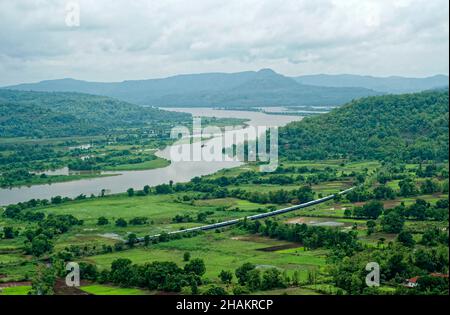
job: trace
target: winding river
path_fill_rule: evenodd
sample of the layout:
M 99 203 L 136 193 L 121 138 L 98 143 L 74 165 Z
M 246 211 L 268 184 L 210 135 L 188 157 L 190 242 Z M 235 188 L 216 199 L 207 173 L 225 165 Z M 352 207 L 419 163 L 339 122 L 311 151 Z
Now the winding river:
M 116 174 L 116 176 L 111 176 L 48 184 L 0 189 L 0 205 L 6 205 L 36 199 L 49 199 L 54 196 L 59 196 L 75 197 L 81 194 L 90 195 L 98 195 L 104 188 L 109 193 L 116 193 L 125 192 L 128 188 L 141 189 L 145 185 L 153 186 L 171 181 L 175 183 L 188 181 L 196 176 L 211 174 L 219 170 L 239 166 L 242 162 L 236 160 L 232 161 L 174 161 L 167 167 L 149 170 L 133 171 L 102 172 L 106 174 Z M 202 151 L 210 150 L 210 145 L 220 137 L 234 137 L 239 133 L 246 133 L 248 126 L 283 126 L 292 121 L 301 120 L 301 116 L 272 115 L 259 112 L 243 111 L 219 110 L 207 108 L 172 108 L 168 110 L 190 113 L 194 116 L 225 118 L 242 118 L 249 119 L 245 128 L 226 132 L 223 136 L 216 135 L 204 141 L 201 147 Z M 170 160 L 172 150 L 179 150 L 188 145 L 183 142 L 165 148 L 157 152 L 156 155 Z

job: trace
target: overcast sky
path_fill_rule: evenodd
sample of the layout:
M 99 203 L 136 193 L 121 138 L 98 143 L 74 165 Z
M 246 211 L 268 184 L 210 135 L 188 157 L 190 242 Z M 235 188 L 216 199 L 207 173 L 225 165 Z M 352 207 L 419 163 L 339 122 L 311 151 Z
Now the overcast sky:
M 162 77 L 183 73 L 218 72 L 232 72 L 270 68 L 285 75 L 297 75 L 323 73 L 344 73 L 378 75 L 428 76 L 440 73 L 448 75 L 449 41 L 448 0 L 264 0 L 140 0 L 80 0 L 76 1 L 56 0 L 0 0 L 0 86 L 4 85 L 68 77 L 94 81 L 116 81 Z M 80 27 L 66 26 L 67 11 L 66 3 L 77 2 L 80 8 Z

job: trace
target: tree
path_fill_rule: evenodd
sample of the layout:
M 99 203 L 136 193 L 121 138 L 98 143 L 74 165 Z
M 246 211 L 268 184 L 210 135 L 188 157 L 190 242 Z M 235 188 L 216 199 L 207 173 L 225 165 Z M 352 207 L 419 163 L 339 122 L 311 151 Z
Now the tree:
M 449 199 L 441 199 L 436 202 L 436 207 L 439 209 L 445 209 L 449 208 Z
M 212 286 L 203 293 L 205 295 L 226 295 L 228 294 L 226 290 L 221 287 L 217 286 Z
M 417 289 L 428 294 L 433 295 L 448 295 L 449 285 L 448 279 L 441 277 L 439 277 L 427 275 L 428 276 L 423 276 L 418 279 L 417 284 Z
M 147 196 L 150 192 L 150 186 L 149 185 L 145 185 L 143 189 L 143 191 Z
M 426 194 L 432 194 L 441 190 L 441 188 L 439 184 L 436 180 L 426 179 L 425 181 L 421 183 L 420 190 L 421 188 L 421 193 Z
M 190 260 L 191 254 L 189 252 L 185 252 L 183 255 L 183 260 L 187 262 L 188 261 Z
M 94 281 L 97 279 L 98 275 L 98 271 L 96 265 L 84 262 L 80 262 L 79 264 L 80 270 L 80 278 L 83 279 Z
M 3 229 L 3 237 L 6 239 L 13 239 L 15 235 L 14 232 L 13 228 L 8 226 L 5 226 Z
M 32 288 L 30 293 L 34 295 L 52 295 L 54 292 L 54 287 L 56 280 L 55 270 L 52 267 L 48 268 L 43 264 L 39 264 L 36 268 L 36 273 L 32 280 Z
M 386 199 L 393 199 L 395 198 L 395 194 L 394 190 L 390 187 L 385 185 L 380 185 L 382 186 L 375 187 L 373 192 L 374 194 L 374 198 L 379 200 Z
M 352 216 L 352 210 L 347 208 L 347 209 L 344 210 L 344 215 L 347 219 L 348 218 Z
M 156 194 L 168 194 L 173 192 L 173 190 L 171 186 L 167 184 L 161 184 L 156 186 L 155 185 L 155 190 Z
M 286 286 L 282 278 L 282 275 L 280 271 L 276 268 L 270 268 L 264 272 L 262 278 L 262 282 L 261 284 L 263 289 L 266 290 L 277 288 L 282 288 L 286 287 Z
M 132 274 L 131 269 L 132 262 L 130 259 L 124 258 L 121 258 L 114 260 L 111 265 L 111 269 L 109 278 L 113 283 L 126 286 L 127 285 L 128 285 L 131 279 L 130 276 Z
M 204 212 L 201 212 L 197 214 L 197 222 L 205 222 L 207 218 L 208 214 Z
M 240 285 L 246 285 L 246 282 L 247 284 L 249 278 L 248 274 L 251 270 L 255 269 L 256 266 L 251 263 L 247 263 L 249 262 L 245 263 L 240 267 L 238 267 L 235 271 L 236 278 L 237 278 Z
M 366 217 L 373 219 L 377 219 L 382 213 L 384 209 L 383 203 L 379 201 L 375 200 L 371 200 L 373 201 L 370 201 L 363 206 L 363 210 L 365 214 Z
M 137 237 L 136 234 L 132 233 L 130 233 L 127 238 L 129 247 L 134 247 L 134 245 L 137 241 Z
M 128 196 L 130 197 L 134 196 L 134 189 L 133 188 L 129 188 L 127 191 Z
M 99 217 L 97 221 L 97 225 L 99 225 L 100 226 L 109 224 L 109 222 L 107 218 L 102 216 L 103 217 Z
M 415 184 L 413 180 L 409 178 L 405 178 L 407 179 L 402 180 L 398 183 L 400 190 L 400 195 L 405 197 L 412 196 L 417 194 L 417 189 Z
M 136 217 L 132 218 L 129 222 L 129 224 L 134 225 L 143 225 L 147 223 L 148 221 L 149 220 L 145 217 Z
M 184 270 L 188 273 L 193 273 L 196 275 L 201 276 L 206 272 L 206 268 L 203 260 L 198 258 L 195 258 L 185 265 Z
M 254 291 L 258 290 L 261 286 L 261 274 L 260 270 L 256 269 L 252 269 L 254 270 L 250 270 L 247 275 L 248 275 L 247 286 L 250 291 Z
M 415 242 L 411 233 L 412 232 L 406 231 L 402 231 L 398 234 L 397 239 L 397 241 L 408 247 L 413 247 L 415 244 Z
M 383 231 L 387 232 L 388 233 L 399 233 L 403 228 L 404 223 L 404 219 L 399 213 L 395 211 L 392 211 L 382 217 L 381 222 L 382 227 Z
M 415 203 L 408 207 L 406 212 L 408 216 L 413 217 L 414 217 L 419 220 L 423 220 L 426 218 L 426 214 L 427 210 L 430 206 L 431 205 L 424 200 L 422 199 L 416 199 Z
M 150 237 L 149 235 L 145 235 L 144 238 L 144 246 L 148 246 L 150 243 Z
M 118 227 L 125 227 L 127 226 L 127 222 L 126 220 L 122 218 L 118 218 L 115 222 L 115 225 Z
M 53 246 L 46 235 L 42 234 L 40 234 L 33 238 L 31 242 L 31 254 L 38 257 L 42 255 L 47 252 L 50 252 L 53 248 Z
M 230 271 L 228 271 L 222 270 L 219 275 L 220 280 L 225 284 L 227 284 L 227 285 L 231 283 L 233 276 L 232 272 Z
M 374 233 L 375 232 L 376 222 L 373 220 L 369 220 L 366 222 L 367 230 L 367 235 L 370 235 Z

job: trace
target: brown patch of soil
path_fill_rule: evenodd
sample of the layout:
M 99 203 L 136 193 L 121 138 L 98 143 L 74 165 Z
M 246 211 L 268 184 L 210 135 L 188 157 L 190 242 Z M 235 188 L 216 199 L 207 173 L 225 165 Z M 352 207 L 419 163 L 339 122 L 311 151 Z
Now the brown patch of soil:
M 179 293 L 173 292 L 171 292 L 159 291 L 154 294 L 156 295 L 179 295 Z
M 71 287 L 67 286 L 64 279 L 58 279 L 56 282 L 54 289 L 54 294 L 57 295 L 90 295 L 90 294 L 84 291 L 83 291 L 77 287 Z
M 266 242 L 267 238 L 266 240 L 264 237 L 257 235 L 252 235 L 252 234 L 250 235 L 241 236 L 231 237 L 232 240 L 246 241 L 253 242 Z
M 0 288 L 12 287 L 19 286 L 30 286 L 31 284 L 31 282 L 29 281 L 11 281 L 13 282 L 0 283 Z
M 305 223 L 305 218 L 301 217 L 302 218 L 292 218 L 286 221 L 286 223 L 293 224 L 301 224 Z
M 287 249 L 293 248 L 297 248 L 302 246 L 302 244 L 296 243 L 291 243 L 287 244 L 268 247 L 262 248 L 257 249 L 257 250 L 266 252 L 270 252 Z
M 401 201 L 399 200 L 386 200 L 381 202 L 383 203 L 385 209 L 388 209 L 393 208 L 398 205 L 400 205 Z M 353 203 L 354 206 L 358 206 L 360 207 L 367 203 L 365 202 L 357 202 Z

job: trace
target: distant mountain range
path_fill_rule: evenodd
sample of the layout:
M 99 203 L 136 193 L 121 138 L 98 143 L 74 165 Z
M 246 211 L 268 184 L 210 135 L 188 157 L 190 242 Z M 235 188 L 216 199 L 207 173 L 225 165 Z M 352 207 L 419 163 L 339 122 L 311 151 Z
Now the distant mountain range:
M 422 91 L 437 88 L 448 87 L 449 83 L 449 77 L 444 75 L 438 75 L 422 78 L 410 78 L 397 76 L 383 77 L 364 76 L 344 74 L 340 75 L 335 75 L 320 74 L 316 75 L 306 75 L 293 78 L 299 83 L 309 85 L 331 87 L 358 87 L 370 89 L 381 92 L 395 94 L 419 92 Z
M 393 91 L 387 89 L 389 82 L 370 85 L 363 77 L 351 76 L 353 81 L 349 79 L 343 83 L 338 76 L 305 76 L 293 78 L 281 75 L 269 69 L 263 69 L 257 72 L 253 71 L 234 73 L 214 73 L 179 75 L 161 79 L 138 80 L 108 83 L 83 81 L 71 79 L 50 80 L 37 83 L 22 84 L 6 87 L 10 89 L 33 91 L 60 92 L 77 92 L 108 96 L 136 104 L 166 107 L 261 107 L 268 106 L 295 106 L 314 105 L 337 106 L 358 98 L 382 94 Z M 442 87 L 448 78 L 439 76 L 435 80 L 421 79 L 398 78 L 394 89 L 398 90 L 408 88 L 412 91 L 418 91 L 435 87 Z M 414 84 L 400 83 L 407 80 L 414 81 Z M 378 80 L 391 80 L 391 78 L 372 78 Z M 317 83 L 321 80 L 325 82 L 321 85 Z M 373 87 L 382 87 L 377 90 Z

